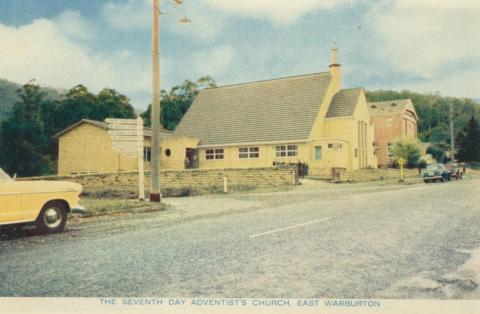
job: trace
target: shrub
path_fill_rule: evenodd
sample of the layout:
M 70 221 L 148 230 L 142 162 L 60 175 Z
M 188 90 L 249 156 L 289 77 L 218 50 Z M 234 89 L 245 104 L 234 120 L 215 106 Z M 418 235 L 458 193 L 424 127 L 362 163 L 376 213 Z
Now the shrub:
M 480 162 L 468 162 L 467 164 L 469 168 L 476 169 L 476 170 L 480 170 Z
M 189 186 L 184 186 L 186 187 L 176 188 L 170 188 L 170 187 L 162 189 L 162 196 L 165 197 L 183 197 L 199 195 L 201 194 L 198 190 L 193 187 Z
M 417 167 L 421 156 L 419 147 L 418 142 L 414 139 L 407 139 L 398 141 L 394 145 L 393 150 L 393 154 L 397 163 L 400 158 L 402 158 L 406 160 L 405 166 L 408 168 L 412 168 Z
M 254 191 L 258 188 L 254 185 L 248 184 L 236 184 L 238 185 L 233 185 L 228 188 L 232 191 L 239 192 L 249 192 Z

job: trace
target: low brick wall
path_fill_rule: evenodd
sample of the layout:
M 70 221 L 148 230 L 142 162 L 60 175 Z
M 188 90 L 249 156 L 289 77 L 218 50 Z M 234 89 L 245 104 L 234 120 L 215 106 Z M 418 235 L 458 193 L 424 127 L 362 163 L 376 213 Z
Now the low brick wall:
M 224 177 L 227 177 L 229 186 L 241 186 L 258 188 L 261 187 L 275 187 L 298 184 L 298 178 L 295 167 L 275 167 L 271 168 L 237 169 L 207 170 L 201 170 L 161 171 L 160 174 L 161 189 L 176 189 L 186 187 L 191 187 L 200 190 L 207 190 L 212 187 L 220 187 L 223 189 L 224 181 Z M 18 178 L 18 180 L 59 180 L 76 182 L 82 184 L 84 191 L 94 191 L 106 189 L 129 190 L 135 191 L 138 187 L 138 173 L 134 172 L 119 172 L 115 173 L 87 174 L 67 176 L 52 176 L 25 178 Z M 145 172 L 145 186 L 148 191 L 150 181 L 150 172 Z
M 340 181 L 347 181 L 360 182 L 381 180 L 390 179 L 400 179 L 400 169 L 363 169 L 359 170 L 351 171 L 346 171 L 340 174 Z M 404 169 L 404 177 L 419 177 L 418 169 Z
M 341 182 L 361 182 L 382 180 L 391 179 L 400 179 L 400 169 L 392 169 L 374 169 L 346 170 L 340 170 L 340 176 L 339 178 Z M 323 171 L 318 171 L 311 174 L 311 176 L 316 177 L 327 180 L 332 180 L 331 171 L 330 169 Z M 404 173 L 405 177 L 419 177 L 418 169 L 404 169 Z

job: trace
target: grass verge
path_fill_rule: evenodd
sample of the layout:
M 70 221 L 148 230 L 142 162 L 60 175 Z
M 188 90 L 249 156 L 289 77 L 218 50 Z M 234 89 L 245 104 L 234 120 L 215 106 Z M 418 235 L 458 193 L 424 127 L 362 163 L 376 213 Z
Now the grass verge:
M 143 201 L 128 199 L 97 198 L 83 197 L 82 196 L 81 203 L 86 209 L 86 211 L 77 215 L 80 217 L 88 217 L 126 213 L 134 213 L 155 211 L 164 210 L 168 209 L 168 205 L 161 203 L 151 203 L 147 201 Z
M 194 186 L 174 187 L 165 187 L 161 189 L 162 197 L 182 197 L 217 194 L 224 194 L 223 185 L 210 185 L 212 186 L 192 187 Z M 105 188 L 104 189 L 92 190 L 85 190 L 82 194 L 82 199 L 105 200 L 128 200 L 133 202 L 134 204 L 138 195 L 136 190 L 120 190 Z M 290 189 L 294 186 L 281 185 L 283 186 L 260 187 L 255 185 L 245 184 L 228 185 L 228 193 L 259 193 L 266 192 L 285 191 Z

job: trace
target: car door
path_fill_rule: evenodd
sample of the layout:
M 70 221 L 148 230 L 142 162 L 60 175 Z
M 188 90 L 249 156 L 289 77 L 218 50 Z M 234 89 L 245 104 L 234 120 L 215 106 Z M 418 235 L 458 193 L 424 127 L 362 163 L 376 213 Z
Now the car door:
M 24 216 L 22 210 L 21 193 L 18 182 L 14 181 L 5 181 L 0 183 L 0 225 L 5 224 L 13 223 L 22 221 Z

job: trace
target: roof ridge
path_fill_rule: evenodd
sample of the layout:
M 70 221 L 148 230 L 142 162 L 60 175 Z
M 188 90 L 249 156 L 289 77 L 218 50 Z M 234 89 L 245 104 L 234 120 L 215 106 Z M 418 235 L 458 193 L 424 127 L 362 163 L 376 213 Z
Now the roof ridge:
M 283 80 L 297 78 L 313 76 L 320 75 L 330 74 L 330 72 L 326 71 L 325 72 L 321 72 L 306 74 L 289 76 L 276 78 L 260 80 L 249 82 L 239 83 L 220 86 L 206 88 L 201 91 L 203 91 L 216 90 L 222 88 L 234 87 L 239 86 L 268 82 Z
M 343 88 L 339 90 L 341 91 L 356 90 L 356 89 L 363 90 L 365 89 L 362 87 L 353 87 L 351 88 Z
M 106 122 L 102 121 L 95 120 L 83 118 L 82 117 L 81 121 L 88 122 L 101 123 L 105 123 L 106 125 Z
M 398 99 L 390 100 L 376 101 L 372 102 L 368 102 L 368 104 L 372 104 L 385 103 L 389 103 L 402 101 L 406 101 L 410 100 L 411 102 L 411 98 L 405 98 L 403 99 Z

